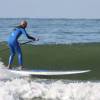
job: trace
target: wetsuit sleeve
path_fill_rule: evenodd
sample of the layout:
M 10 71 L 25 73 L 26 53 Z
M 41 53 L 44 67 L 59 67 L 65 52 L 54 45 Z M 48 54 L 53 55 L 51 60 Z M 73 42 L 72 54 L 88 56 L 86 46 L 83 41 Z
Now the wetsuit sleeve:
M 28 39 L 32 39 L 34 42 L 36 39 L 28 34 L 25 29 L 22 29 L 22 33 L 26 35 Z

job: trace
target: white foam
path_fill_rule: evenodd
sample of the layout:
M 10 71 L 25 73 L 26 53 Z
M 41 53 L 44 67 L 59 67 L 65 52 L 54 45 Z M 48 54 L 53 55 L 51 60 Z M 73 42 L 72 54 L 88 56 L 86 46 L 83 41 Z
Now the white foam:
M 0 81 L 0 100 L 34 100 L 32 99 L 37 100 L 35 99 L 40 100 L 100 100 L 100 82 L 70 82 L 67 80 L 53 80 L 33 79 L 19 78 L 15 78 L 15 79 L 3 81 Z M 4 67 L 3 63 L 0 62 L 0 66 Z M 1 76 L 2 78 L 2 73 Z
M 37 80 L 32 81 L 31 79 L 31 81 L 24 79 L 15 79 L 11 81 L 2 82 L 1 80 L 0 85 L 0 100 L 33 100 L 31 99 L 41 98 L 41 100 L 100 100 L 100 83 L 94 82 L 72 82 L 66 83 L 62 81 L 57 81 L 45 82 L 49 80 L 42 81 L 44 80 L 40 79 L 40 81 L 35 81 Z
M 4 63 L 0 61 L 0 68 L 5 68 L 5 67 Z
M 3 62 L 0 61 L 0 80 L 1 80 L 14 79 L 15 78 L 22 77 L 18 75 L 16 75 L 8 71 L 6 67 L 8 66 L 5 66 Z

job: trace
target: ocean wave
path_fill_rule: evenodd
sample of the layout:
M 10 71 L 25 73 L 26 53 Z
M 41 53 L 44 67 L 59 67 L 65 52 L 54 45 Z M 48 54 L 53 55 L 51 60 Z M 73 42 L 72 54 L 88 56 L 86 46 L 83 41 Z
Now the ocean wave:
M 72 80 L 72 81 L 62 79 L 56 80 L 58 79 L 43 79 L 35 78 L 25 77 L 21 78 L 16 77 L 9 80 L 0 80 L 0 100 L 100 100 L 100 82 L 84 81 L 76 81 Z M 0 68 L 5 68 L 4 64 L 1 61 L 0 64 Z M 4 78 L 3 74 L 5 73 L 0 72 L 0 77 Z M 9 76 L 10 77 L 11 77 L 10 74 L 9 75 L 6 71 L 6 75 L 5 77 Z
M 30 80 L 30 81 L 26 79 L 15 79 L 11 81 L 2 82 L 4 81 L 1 81 L 0 84 L 0 100 L 100 100 L 100 82 L 68 82 L 68 83 L 61 80 L 56 81 L 52 81 L 46 82 L 49 80 L 42 81 L 44 80 L 40 79 Z
M 43 44 L 64 44 L 81 43 L 85 43 L 100 42 L 100 23 L 99 19 L 26 19 L 29 23 L 29 28 L 28 26 L 27 32 L 36 37 L 39 37 L 39 41 L 35 42 L 34 44 L 38 45 Z M 18 25 L 18 23 L 23 19 L 13 19 L 9 18 L 11 19 L 0 19 L 0 42 L 5 41 L 8 37 L 9 33 L 11 33 L 11 32 L 16 25 Z M 22 38 L 22 40 L 26 41 L 26 36 L 23 35 Z M 6 24 L 5 25 L 5 26 L 2 25 Z

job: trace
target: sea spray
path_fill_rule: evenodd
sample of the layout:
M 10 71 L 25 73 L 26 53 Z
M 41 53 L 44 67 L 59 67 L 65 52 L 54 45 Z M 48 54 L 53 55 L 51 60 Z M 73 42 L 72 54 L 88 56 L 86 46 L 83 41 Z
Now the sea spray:
M 0 68 L 5 68 L 5 66 L 3 62 L 1 60 L 0 62 Z
M 59 80 L 55 79 L 47 79 L 31 78 L 27 78 L 23 77 L 25 78 L 13 78 L 9 80 L 4 80 L 2 79 L 0 82 L 0 100 L 100 100 L 100 82 L 86 81 L 73 81 L 75 80 L 70 81 L 66 79 L 65 80 L 63 79 Z M 10 74 L 6 73 L 6 75 L 7 76 L 3 77 L 4 73 L 0 72 L 0 77 L 3 78 L 10 77 Z M 1 69 L 5 67 L 3 63 L 1 61 L 0 63 L 0 67 Z
M 14 79 L 10 81 L 5 81 L 7 82 L 0 81 L 0 100 L 8 100 L 9 97 L 9 100 L 30 100 L 34 99 L 33 100 L 37 98 L 37 99 L 39 98 L 41 100 L 100 100 L 100 82 L 77 82 L 79 81 L 75 82 L 76 81 L 72 82 L 72 81 L 67 83 L 67 80 L 54 80 L 56 81 L 47 79 L 45 81 L 42 79 L 30 79 L 32 80 L 27 79 L 23 78 L 25 79 Z

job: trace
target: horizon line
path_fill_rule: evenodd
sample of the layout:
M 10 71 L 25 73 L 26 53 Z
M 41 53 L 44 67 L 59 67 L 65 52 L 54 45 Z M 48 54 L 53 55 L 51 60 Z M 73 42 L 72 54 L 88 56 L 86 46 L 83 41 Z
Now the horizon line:
M 58 17 L 0 17 L 0 19 L 100 19 L 100 18 L 81 18 L 83 17 L 77 18 L 70 18 L 60 17 L 62 18 Z

